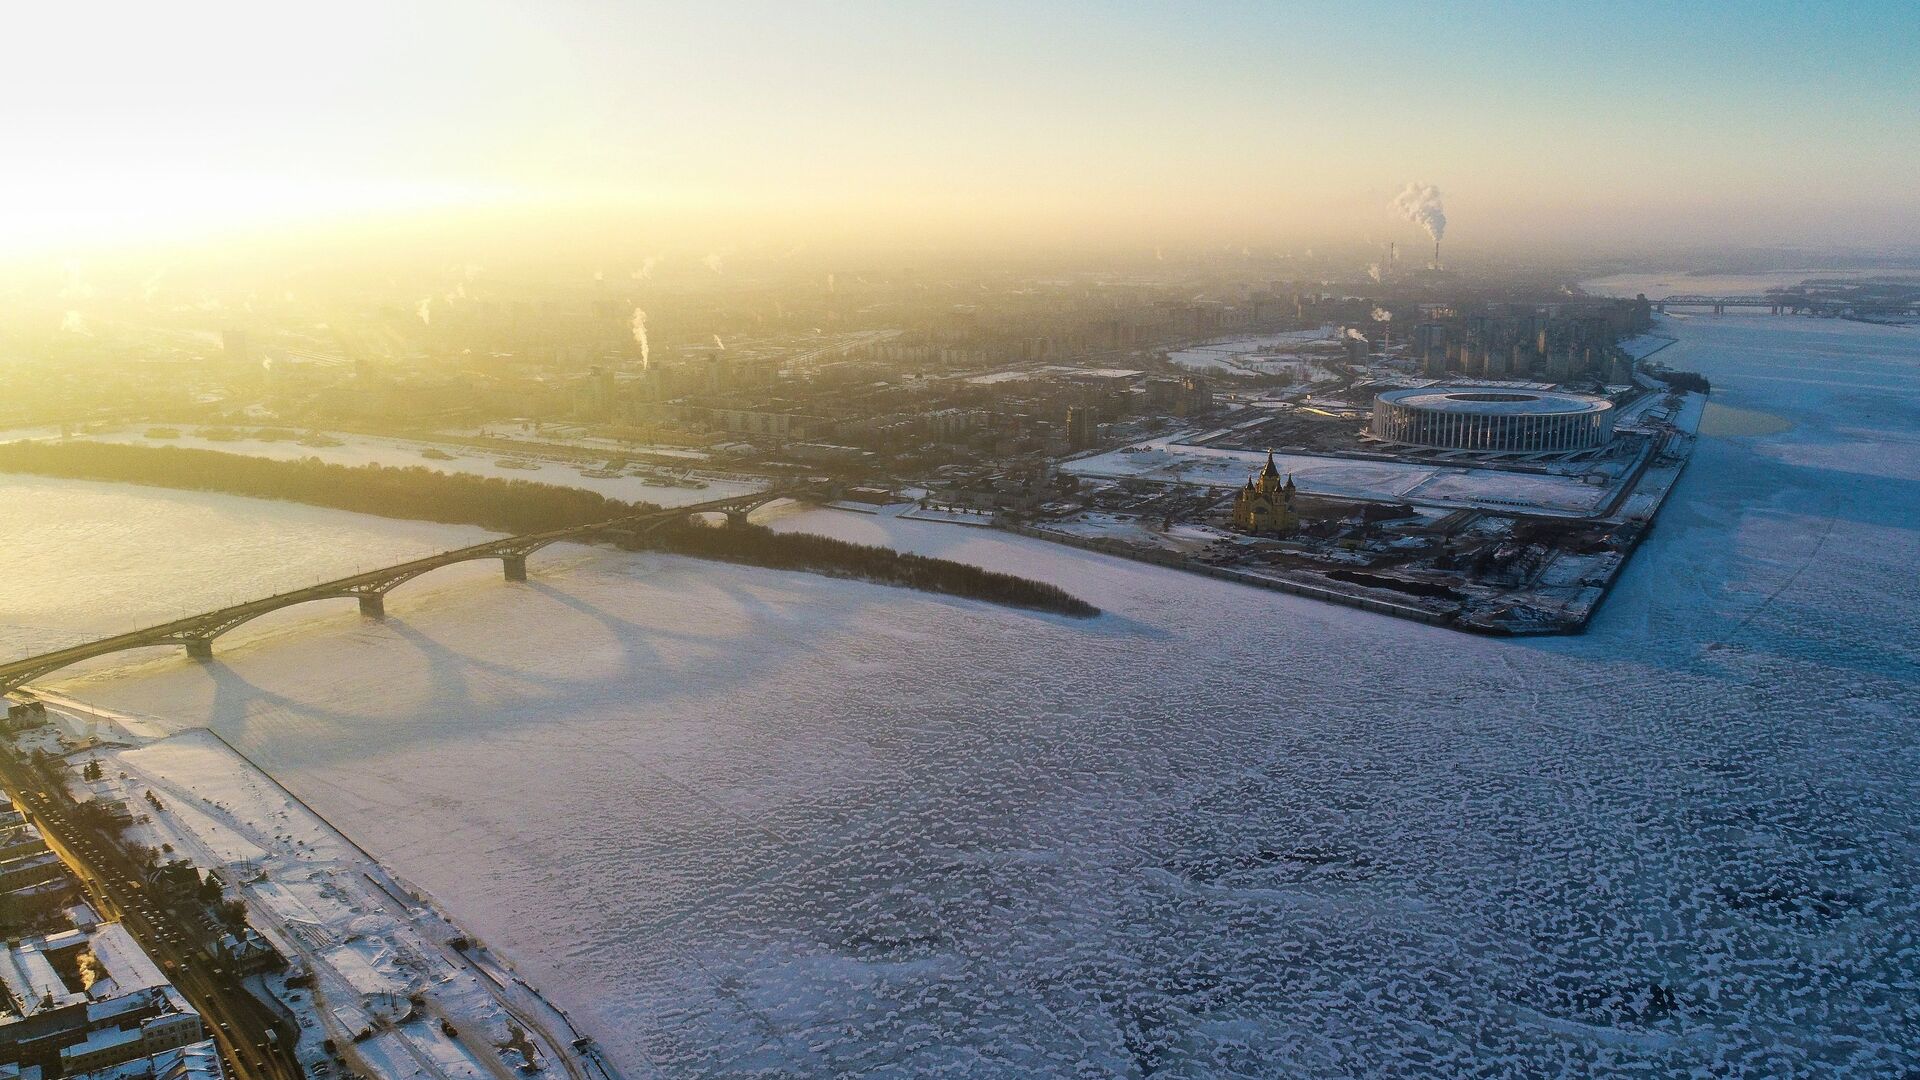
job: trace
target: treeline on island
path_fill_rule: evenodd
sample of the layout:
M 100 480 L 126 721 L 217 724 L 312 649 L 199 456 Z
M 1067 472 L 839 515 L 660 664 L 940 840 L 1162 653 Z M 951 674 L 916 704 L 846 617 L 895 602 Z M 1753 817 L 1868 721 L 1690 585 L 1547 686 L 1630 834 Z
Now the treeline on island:
M 327 463 L 317 459 L 277 460 L 191 448 L 131 446 L 80 441 L 0 443 L 0 470 L 76 479 L 102 480 L 284 500 L 386 517 L 474 525 L 515 534 L 551 530 L 641 512 L 650 508 L 614 500 L 590 491 L 528 481 L 439 472 L 424 467 L 350 466 Z
M 70 441 L 20 441 L 0 444 L 0 471 L 73 479 L 111 481 L 290 501 L 384 517 L 472 525 L 513 534 L 541 532 L 644 513 L 657 507 L 609 498 L 592 491 L 532 481 L 443 472 L 421 466 L 337 465 L 315 459 L 277 460 L 208 450 Z M 781 533 L 741 523 L 717 529 L 679 522 L 650 531 L 643 546 L 697 557 L 853 578 L 1077 616 L 1096 616 L 1098 609 L 1051 585 L 958 563 L 805 534 Z
M 1098 616 L 1100 609 L 1051 584 L 944 559 L 900 552 L 886 547 L 857 544 L 812 534 L 776 532 L 763 526 L 737 522 L 720 528 L 682 519 L 639 535 L 634 544 L 648 549 L 779 569 L 801 570 L 990 601 L 1006 605 L 1084 617 Z
M 1662 368 L 1649 370 L 1651 374 L 1674 390 L 1684 392 L 1710 393 L 1711 389 L 1710 382 L 1707 377 L 1697 372 L 1675 370 Z

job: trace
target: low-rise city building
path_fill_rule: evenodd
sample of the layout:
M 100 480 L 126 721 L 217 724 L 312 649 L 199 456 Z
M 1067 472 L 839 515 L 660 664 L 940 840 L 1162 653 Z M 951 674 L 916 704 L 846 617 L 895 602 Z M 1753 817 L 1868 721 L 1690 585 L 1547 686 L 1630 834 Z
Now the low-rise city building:
M 119 923 L 101 923 L 9 942 L 0 954 L 0 988 L 6 998 L 0 1020 L 0 1061 L 45 1078 L 73 1076 L 148 1057 L 199 1042 L 207 1036 L 201 1017 Z

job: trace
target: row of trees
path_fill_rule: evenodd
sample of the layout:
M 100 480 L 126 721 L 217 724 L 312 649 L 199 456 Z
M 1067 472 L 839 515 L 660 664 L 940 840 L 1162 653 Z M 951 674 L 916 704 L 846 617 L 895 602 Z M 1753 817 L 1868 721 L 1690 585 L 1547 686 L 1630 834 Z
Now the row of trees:
M 761 526 L 737 522 L 720 528 L 684 520 L 642 534 L 639 542 L 649 548 L 710 559 L 857 579 L 994 602 L 1006 605 L 1084 617 L 1098 615 L 1100 609 L 1053 585 L 962 563 L 802 533 L 778 533 Z
M 345 466 L 310 459 L 288 461 L 188 448 L 121 445 L 81 441 L 0 443 L 0 471 L 79 479 L 118 481 L 164 487 L 280 499 L 386 517 L 475 525 L 510 533 L 539 532 L 641 512 L 650 507 L 608 498 L 592 491 L 530 481 L 440 472 L 425 467 Z

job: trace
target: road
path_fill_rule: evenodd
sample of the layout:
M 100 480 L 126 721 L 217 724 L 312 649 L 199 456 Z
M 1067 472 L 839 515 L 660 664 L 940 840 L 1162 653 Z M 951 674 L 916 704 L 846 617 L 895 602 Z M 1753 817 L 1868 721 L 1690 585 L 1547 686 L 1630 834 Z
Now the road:
M 220 959 L 198 944 L 202 931 L 151 899 L 140 868 L 120 847 L 73 818 L 71 800 L 43 776 L 31 770 L 13 754 L 0 752 L 0 778 L 49 845 L 78 876 L 90 899 L 103 916 L 118 919 L 205 1019 L 234 1076 L 240 1080 L 301 1080 L 303 1073 L 291 1050 L 297 1035 L 263 1002 L 246 990 Z

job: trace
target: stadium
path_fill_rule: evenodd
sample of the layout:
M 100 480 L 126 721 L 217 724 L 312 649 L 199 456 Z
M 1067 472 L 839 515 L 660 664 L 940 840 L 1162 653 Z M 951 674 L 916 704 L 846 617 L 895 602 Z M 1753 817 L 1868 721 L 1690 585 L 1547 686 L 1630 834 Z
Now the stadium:
M 1370 433 L 1377 440 L 1405 445 L 1489 454 L 1564 454 L 1604 447 L 1613 436 L 1613 404 L 1604 398 L 1570 393 L 1464 386 L 1390 390 L 1375 397 Z

